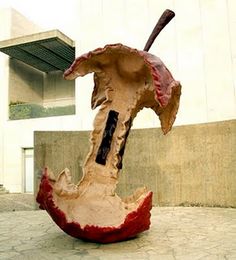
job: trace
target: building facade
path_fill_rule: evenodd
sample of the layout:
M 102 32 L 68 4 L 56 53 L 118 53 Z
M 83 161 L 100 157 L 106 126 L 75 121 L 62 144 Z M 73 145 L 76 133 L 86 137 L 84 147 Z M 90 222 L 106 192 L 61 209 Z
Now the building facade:
M 236 119 L 236 45 L 236 3 L 232 0 L 188 0 L 184 1 L 180 0 L 165 1 L 161 0 L 131 0 L 115 1 L 101 0 L 91 1 L 82 0 L 76 1 L 72 0 L 74 9 L 70 17 L 67 11 L 64 17 L 65 25 L 63 33 L 69 36 L 74 45 L 75 57 L 106 44 L 120 42 L 133 48 L 142 49 L 157 20 L 166 8 L 173 9 L 177 15 L 158 37 L 149 52 L 161 58 L 176 79 L 181 81 L 183 87 L 180 108 L 175 125 L 195 124 Z M 7 55 L 0 52 L 0 157 L 0 182 L 11 192 L 32 192 L 32 185 L 33 135 L 34 131 L 67 130 L 91 130 L 95 112 L 90 110 L 90 99 L 93 87 L 92 75 L 85 78 L 78 79 L 74 82 L 65 82 L 62 77 L 63 71 L 59 70 L 47 72 L 36 69 L 30 65 L 18 60 L 12 55 Z M 5 25 L 0 27 L 0 41 L 26 36 L 48 32 L 44 28 L 40 28 L 14 9 L 0 9 L 0 23 Z M 139 113 L 134 122 L 133 128 L 151 128 L 160 126 L 158 120 L 152 111 L 145 109 Z

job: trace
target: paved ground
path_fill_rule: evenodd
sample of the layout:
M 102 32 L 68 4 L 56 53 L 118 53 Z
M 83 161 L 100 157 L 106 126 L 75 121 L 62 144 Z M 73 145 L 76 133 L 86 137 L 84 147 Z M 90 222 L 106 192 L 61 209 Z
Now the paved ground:
M 34 198 L 33 194 L 17 193 L 10 193 L 8 194 L 1 194 L 0 197 L 0 214 L 1 212 L 12 211 L 33 210 L 34 210 L 35 204 Z
M 45 211 L 28 211 L 0 212 L 0 259 L 31 260 L 43 259 L 56 260 L 62 259 L 69 260 L 79 259 L 94 260 L 128 260 L 132 259 L 167 260 L 191 260 L 198 259 L 217 260 L 226 259 L 231 260 L 236 259 L 236 209 L 212 208 L 187 208 L 179 207 L 175 208 L 170 207 L 166 208 L 153 208 L 152 213 L 152 225 L 150 230 L 145 232 L 135 239 L 124 242 L 104 245 L 85 242 L 71 237 L 62 232 L 54 223 Z

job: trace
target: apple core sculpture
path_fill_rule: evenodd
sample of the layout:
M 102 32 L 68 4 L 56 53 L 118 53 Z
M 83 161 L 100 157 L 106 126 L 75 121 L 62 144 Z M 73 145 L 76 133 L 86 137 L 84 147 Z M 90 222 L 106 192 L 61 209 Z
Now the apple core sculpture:
M 138 112 L 145 107 L 153 109 L 160 119 L 162 131 L 165 135 L 171 128 L 177 113 L 181 91 L 181 86 L 179 82 L 174 80 L 171 74 L 159 58 L 147 52 L 155 38 L 164 26 L 175 16 L 172 11 L 166 10 L 160 18 L 143 51 L 138 50 L 119 44 L 107 45 L 103 48 L 99 48 L 77 58 L 71 66 L 64 74 L 65 79 L 71 80 L 89 73 L 94 72 L 94 80 L 95 84 L 92 96 L 92 109 L 101 106 L 94 120 L 94 129 L 91 134 L 91 144 L 90 151 L 85 161 L 83 169 L 83 176 L 80 182 L 76 185 L 71 182 L 71 175 L 68 168 L 61 172 L 57 178 L 45 167 L 37 197 L 40 208 L 45 209 L 60 228 L 71 236 L 96 242 L 105 243 L 120 241 L 136 236 L 140 232 L 149 229 L 152 204 L 152 192 L 140 187 L 132 196 L 122 199 L 115 193 L 119 171 L 122 167 L 122 160 L 126 142 L 133 120 Z

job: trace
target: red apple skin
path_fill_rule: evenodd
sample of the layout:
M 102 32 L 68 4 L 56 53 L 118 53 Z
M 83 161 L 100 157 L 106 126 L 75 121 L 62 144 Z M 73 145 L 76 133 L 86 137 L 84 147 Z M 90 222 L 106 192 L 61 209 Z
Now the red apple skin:
M 45 169 L 42 177 L 40 187 L 37 196 L 36 200 L 39 204 L 41 209 L 45 209 L 49 214 L 57 225 L 65 232 L 71 236 L 77 238 L 93 242 L 104 243 L 111 243 L 126 240 L 135 237 L 140 233 L 144 231 L 149 229 L 150 225 L 150 221 L 152 205 L 152 197 L 153 193 L 150 191 L 147 195 L 143 201 L 136 210 L 128 214 L 125 219 L 124 223 L 117 227 L 102 227 L 90 225 L 86 225 L 83 229 L 78 222 L 68 222 L 65 213 L 58 208 L 55 204 L 53 200 L 53 187 L 47 173 L 47 169 Z

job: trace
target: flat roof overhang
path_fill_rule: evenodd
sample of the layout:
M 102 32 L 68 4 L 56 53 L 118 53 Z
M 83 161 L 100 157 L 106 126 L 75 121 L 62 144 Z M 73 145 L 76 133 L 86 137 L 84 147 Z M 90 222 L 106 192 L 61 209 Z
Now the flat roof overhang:
M 2 41 L 0 41 L 0 51 L 8 55 L 13 58 L 17 59 L 37 69 L 44 72 L 48 72 L 60 70 L 63 71 L 69 67 L 75 58 L 75 42 L 58 30 L 49 31 L 33 34 Z

